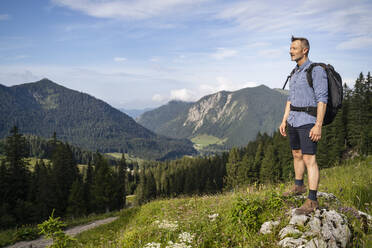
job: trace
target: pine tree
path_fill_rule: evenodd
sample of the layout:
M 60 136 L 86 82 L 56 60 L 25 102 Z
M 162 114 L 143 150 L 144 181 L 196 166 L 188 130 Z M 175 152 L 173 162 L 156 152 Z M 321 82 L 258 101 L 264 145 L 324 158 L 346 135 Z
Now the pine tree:
M 73 183 L 72 185 L 70 194 L 68 200 L 67 215 L 71 216 L 76 217 L 82 216 L 86 214 L 86 205 L 84 201 L 84 189 L 82 180 L 79 176 Z
M 264 157 L 262 161 L 262 164 L 260 172 L 260 180 L 262 183 L 273 182 L 279 182 L 280 180 L 280 170 L 278 166 L 275 154 L 274 147 L 272 144 L 269 144 L 265 150 Z
M 27 155 L 27 151 L 26 140 L 23 135 L 18 132 L 18 128 L 14 126 L 11 131 L 11 135 L 6 138 L 5 147 L 5 162 L 8 169 L 8 178 L 9 186 L 4 196 L 4 202 L 2 203 L 8 204 L 10 211 L 12 211 L 14 217 L 21 223 L 27 220 L 25 214 L 27 211 L 28 204 L 26 203 L 28 196 L 28 192 L 30 181 L 30 173 L 27 167 L 29 163 L 24 159 Z
M 87 213 L 90 213 L 94 211 L 94 209 L 92 195 L 93 177 L 93 172 L 94 174 L 93 168 L 90 161 L 89 163 L 88 161 L 88 166 L 86 172 L 85 180 L 84 185 L 84 193 L 83 191 L 84 196 L 84 200 L 86 208 Z
M 95 167 L 93 184 L 92 188 L 92 192 L 93 202 L 95 207 L 95 211 L 100 212 L 106 212 L 110 211 L 110 206 L 112 206 L 112 198 L 113 194 L 112 181 L 112 173 L 109 167 L 107 160 L 100 154 L 96 152 L 94 160 Z
M 68 144 L 58 143 L 57 144 L 54 150 L 53 155 L 51 160 L 53 165 L 52 170 L 52 175 L 54 182 L 53 188 L 55 193 L 54 200 L 54 205 L 55 211 L 57 216 L 63 216 L 66 212 L 68 204 L 68 200 L 73 182 L 77 179 L 79 175 L 79 171 L 74 156 L 70 147 Z

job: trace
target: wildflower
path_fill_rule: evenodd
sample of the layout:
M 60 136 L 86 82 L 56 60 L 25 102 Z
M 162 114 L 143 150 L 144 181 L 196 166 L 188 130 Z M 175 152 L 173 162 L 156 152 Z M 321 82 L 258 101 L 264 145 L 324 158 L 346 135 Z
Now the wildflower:
M 181 232 L 183 233 L 179 234 L 179 240 L 183 243 L 190 243 L 188 244 L 192 243 L 193 240 L 195 236 L 195 234 L 191 234 L 187 232 Z
M 160 248 L 161 244 L 160 243 L 150 242 L 152 243 L 148 243 L 143 247 L 146 248 Z
M 208 216 L 211 221 L 215 221 L 216 219 L 219 215 L 218 213 L 214 213 L 216 214 L 208 215 Z
M 161 222 L 157 220 L 157 221 L 153 222 L 160 228 L 163 229 L 172 230 L 170 231 L 175 231 L 178 227 L 177 221 L 172 221 L 164 220 Z

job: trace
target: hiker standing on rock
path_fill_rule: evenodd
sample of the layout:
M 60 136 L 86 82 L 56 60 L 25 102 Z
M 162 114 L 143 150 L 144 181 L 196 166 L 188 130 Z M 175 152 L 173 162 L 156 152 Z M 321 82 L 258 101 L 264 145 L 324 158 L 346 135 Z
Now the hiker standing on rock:
M 297 65 L 291 73 L 289 87 L 289 96 L 286 105 L 282 122 L 279 128 L 281 135 L 286 136 L 286 128 L 287 126 L 294 161 L 295 179 L 295 186 L 289 191 L 284 193 L 285 196 L 305 194 L 306 190 L 303 178 L 306 165 L 308 177 L 309 191 L 308 197 L 305 202 L 300 208 L 296 209 L 296 214 L 307 214 L 313 212 L 319 205 L 317 199 L 317 192 L 319 180 L 319 171 L 316 159 L 317 142 L 321 139 L 323 120 L 326 110 L 328 95 L 328 86 L 327 75 L 324 69 L 320 66 L 315 66 L 312 71 L 313 87 L 309 86 L 306 73 L 312 62 L 308 59 L 308 55 L 310 47 L 307 39 L 292 36 L 290 50 L 291 61 L 296 61 Z

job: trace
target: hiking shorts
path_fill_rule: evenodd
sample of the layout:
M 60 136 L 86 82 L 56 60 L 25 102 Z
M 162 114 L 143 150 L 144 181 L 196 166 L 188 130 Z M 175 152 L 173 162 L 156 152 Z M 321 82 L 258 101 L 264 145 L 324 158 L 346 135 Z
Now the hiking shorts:
M 301 150 L 302 154 L 306 154 L 315 155 L 317 150 L 317 142 L 312 141 L 309 136 L 310 131 L 314 124 L 309 124 L 298 127 L 294 127 L 288 124 L 287 123 L 288 128 L 288 132 L 290 141 L 290 145 L 292 150 Z

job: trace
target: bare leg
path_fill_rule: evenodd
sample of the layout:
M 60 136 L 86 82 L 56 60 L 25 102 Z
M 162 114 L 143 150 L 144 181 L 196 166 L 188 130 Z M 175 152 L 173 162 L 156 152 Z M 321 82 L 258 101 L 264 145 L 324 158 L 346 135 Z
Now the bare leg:
M 318 189 L 319 179 L 319 171 L 315 155 L 304 154 L 303 156 L 303 160 L 305 163 L 307 169 L 309 185 L 309 189 L 312 190 L 316 190 Z
M 303 158 L 303 156 L 301 150 L 292 150 L 292 154 L 294 159 L 294 165 L 295 175 L 295 179 L 299 180 L 303 179 L 303 177 L 305 169 L 305 164 Z

